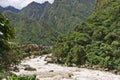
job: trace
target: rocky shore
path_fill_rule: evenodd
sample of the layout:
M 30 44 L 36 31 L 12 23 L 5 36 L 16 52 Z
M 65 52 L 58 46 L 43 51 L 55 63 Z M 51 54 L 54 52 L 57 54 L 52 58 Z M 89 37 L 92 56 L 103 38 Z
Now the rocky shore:
M 18 75 L 36 75 L 39 80 L 120 80 L 120 75 L 116 75 L 112 73 L 103 71 L 95 70 L 88 69 L 84 68 L 72 67 L 63 66 L 58 64 L 49 63 L 48 64 L 46 60 L 45 62 L 45 59 L 47 55 L 42 55 L 44 56 L 41 56 L 34 58 L 31 59 L 27 58 L 20 63 L 18 67 L 20 70 L 19 72 L 12 72 Z

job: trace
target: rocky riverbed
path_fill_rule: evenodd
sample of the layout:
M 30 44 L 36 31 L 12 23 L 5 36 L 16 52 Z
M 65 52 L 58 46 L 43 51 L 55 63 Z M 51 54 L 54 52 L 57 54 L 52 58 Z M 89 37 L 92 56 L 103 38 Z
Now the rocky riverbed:
M 64 66 L 57 64 L 48 63 L 45 61 L 44 60 L 47 55 L 42 55 L 44 56 L 40 56 L 35 58 L 29 59 L 29 58 L 22 61 L 21 64 L 19 64 L 18 68 L 21 70 L 18 72 L 14 72 L 15 74 L 20 75 L 36 75 L 39 80 L 120 80 L 120 75 L 116 75 L 108 72 L 105 72 L 97 70 L 86 69 L 84 68 L 70 67 Z

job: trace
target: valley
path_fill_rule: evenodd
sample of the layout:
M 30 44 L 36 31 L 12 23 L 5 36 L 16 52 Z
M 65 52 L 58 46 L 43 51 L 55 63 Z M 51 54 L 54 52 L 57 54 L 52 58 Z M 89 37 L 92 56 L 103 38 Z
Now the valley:
M 44 55 L 37 57 L 31 59 L 27 58 L 20 63 L 18 67 L 20 70 L 19 72 L 14 72 L 15 74 L 20 75 L 36 75 L 39 80 L 120 80 L 120 75 L 116 75 L 111 73 L 97 70 L 85 69 L 86 68 L 70 67 L 66 67 L 68 66 L 52 63 L 47 63 L 47 61 L 45 61 L 45 58 L 50 55 L 50 54 L 48 55 Z M 32 71 L 26 70 L 24 69 L 28 66 L 32 68 L 37 69 Z
M 43 3 L 39 3 L 32 0 L 28 4 L 20 9 L 16 9 L 16 8 L 12 6 L 8 6 L 4 7 L 0 6 L 0 80 L 120 80 L 120 0 L 56 0 L 52 3 L 48 2 L 48 0 Z M 13 0 L 8 0 L 11 2 Z M 2 2 L 0 4 L 4 1 L 0 1 Z M 23 3 L 25 2 L 20 2 Z

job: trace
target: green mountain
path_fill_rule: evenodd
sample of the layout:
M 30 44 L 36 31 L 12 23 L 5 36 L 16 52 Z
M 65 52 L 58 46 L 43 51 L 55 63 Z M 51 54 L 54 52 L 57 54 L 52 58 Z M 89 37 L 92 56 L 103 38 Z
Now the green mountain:
M 53 49 L 53 55 L 59 60 L 64 63 L 66 63 L 69 65 L 75 64 L 77 65 L 81 65 L 86 64 L 90 66 L 90 67 L 94 65 L 94 66 L 108 68 L 106 69 L 112 70 L 116 69 L 116 73 L 118 72 L 119 74 L 120 70 L 120 0 L 98 0 L 97 3 L 96 7 L 94 11 L 90 17 L 84 22 L 80 25 L 77 26 L 74 31 L 69 33 L 66 35 L 62 35 L 58 37 L 57 42 L 54 46 Z
M 50 4 L 47 0 L 45 3 L 41 4 L 38 3 L 33 1 L 34 2 L 32 2 L 25 7 L 20 11 L 20 14 L 24 15 L 32 19 L 37 19 L 38 20 L 41 16 L 43 14 L 44 10 L 50 6 Z
M 14 6 L 10 6 L 4 7 L 0 6 L 0 12 L 2 12 L 7 10 L 17 13 L 21 12 L 20 11 L 20 10 L 13 7 Z
M 16 33 L 16 37 L 15 41 L 19 42 L 21 44 L 38 43 L 36 44 L 52 44 L 56 39 L 57 34 L 58 36 L 58 31 L 57 33 L 55 29 L 54 31 L 54 28 L 49 26 L 49 25 L 40 20 L 37 21 L 33 19 L 31 19 L 23 15 L 17 14 L 10 11 L 4 11 L 3 14 L 4 15 L 11 21 L 11 25 L 15 27 Z
M 45 22 L 46 22 L 52 26 L 60 32 L 64 33 L 69 31 L 75 28 L 73 27 L 77 24 L 79 24 L 79 23 L 84 21 L 91 13 L 94 7 L 96 0 L 55 0 L 53 4 L 50 6 L 48 10 L 46 10 L 46 12 L 42 15 L 41 19 Z
M 20 43 L 21 44 L 28 44 L 32 43 L 43 44 L 53 44 L 54 41 L 55 43 L 56 38 L 59 33 L 52 27 L 47 24 L 41 20 L 39 20 L 39 19 L 41 15 L 44 11 L 44 9 L 48 7 L 51 4 L 48 2 L 44 2 L 46 3 L 41 4 L 34 2 L 31 3 L 20 11 L 19 13 L 15 13 L 9 10 L 6 10 L 2 12 L 3 15 L 7 17 L 10 21 L 12 26 L 16 27 L 15 28 L 16 33 L 14 34 L 16 34 L 16 38 L 15 41 Z
M 15 13 L 8 11 L 4 11 L 3 14 L 10 20 L 12 25 L 15 26 L 16 34 L 16 41 L 17 41 L 22 44 L 23 43 L 30 43 L 47 44 L 52 44 L 56 39 L 57 35 L 61 33 L 65 33 L 71 30 L 78 24 L 79 24 L 85 20 L 91 13 L 94 7 L 96 0 L 61 0 L 55 0 L 53 4 L 48 3 L 50 2 L 46 2 L 42 4 L 41 4 L 34 2 L 31 3 L 27 6 L 22 9 L 19 13 Z

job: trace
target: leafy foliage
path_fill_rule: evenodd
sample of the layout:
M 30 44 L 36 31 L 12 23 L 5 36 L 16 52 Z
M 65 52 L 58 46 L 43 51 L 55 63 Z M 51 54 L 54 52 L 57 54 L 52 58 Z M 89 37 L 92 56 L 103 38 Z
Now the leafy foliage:
M 19 62 L 21 57 L 20 56 L 20 51 L 19 53 L 20 50 L 17 45 L 12 43 L 12 42 L 9 41 L 14 38 L 14 28 L 10 26 L 9 22 L 5 17 L 0 14 L 0 71 L 3 69 L 8 69 L 9 67 L 14 65 L 18 63 Z
M 9 45 L 8 40 L 9 40 L 14 37 L 14 29 L 9 25 L 9 21 L 3 16 L 0 14 L 0 52 L 1 50 L 0 55 L 0 68 L 3 66 L 4 62 L 3 58 L 4 60 L 7 54 L 8 49 L 9 51 Z
M 99 65 L 100 67 L 104 67 L 106 68 L 120 70 L 120 58 L 119 60 L 120 54 L 120 32 L 119 34 L 120 26 L 120 1 L 118 0 L 109 1 L 111 0 L 105 0 L 105 2 L 102 0 L 102 4 L 98 6 L 96 6 L 96 10 L 93 13 L 88 19 L 79 26 L 76 26 L 76 27 L 73 32 L 69 33 L 69 34 L 58 37 L 57 43 L 54 45 L 53 50 L 53 56 L 57 57 L 59 60 L 63 60 L 64 63 L 68 62 L 67 61 L 72 64 L 74 63 L 76 64 L 80 64 L 81 66 L 82 62 L 84 65 L 85 63 L 91 65 Z M 98 4 L 100 2 L 101 4 L 101 0 L 98 0 Z M 100 6 L 99 11 L 97 8 Z M 106 2 L 107 1 L 109 2 Z
M 37 80 L 35 75 L 27 76 L 19 76 L 13 75 L 9 77 L 8 80 Z
M 73 33 L 69 33 L 68 35 L 62 35 L 58 37 L 58 42 L 54 45 L 53 50 L 53 56 L 57 57 L 57 59 L 58 59 L 64 63 L 68 64 L 69 65 L 72 63 L 78 64 L 82 64 L 86 61 L 84 61 L 85 57 L 85 53 L 86 54 L 84 49 L 84 45 L 89 44 L 91 42 L 90 37 L 83 33 L 84 34 L 77 32 L 71 32 Z

